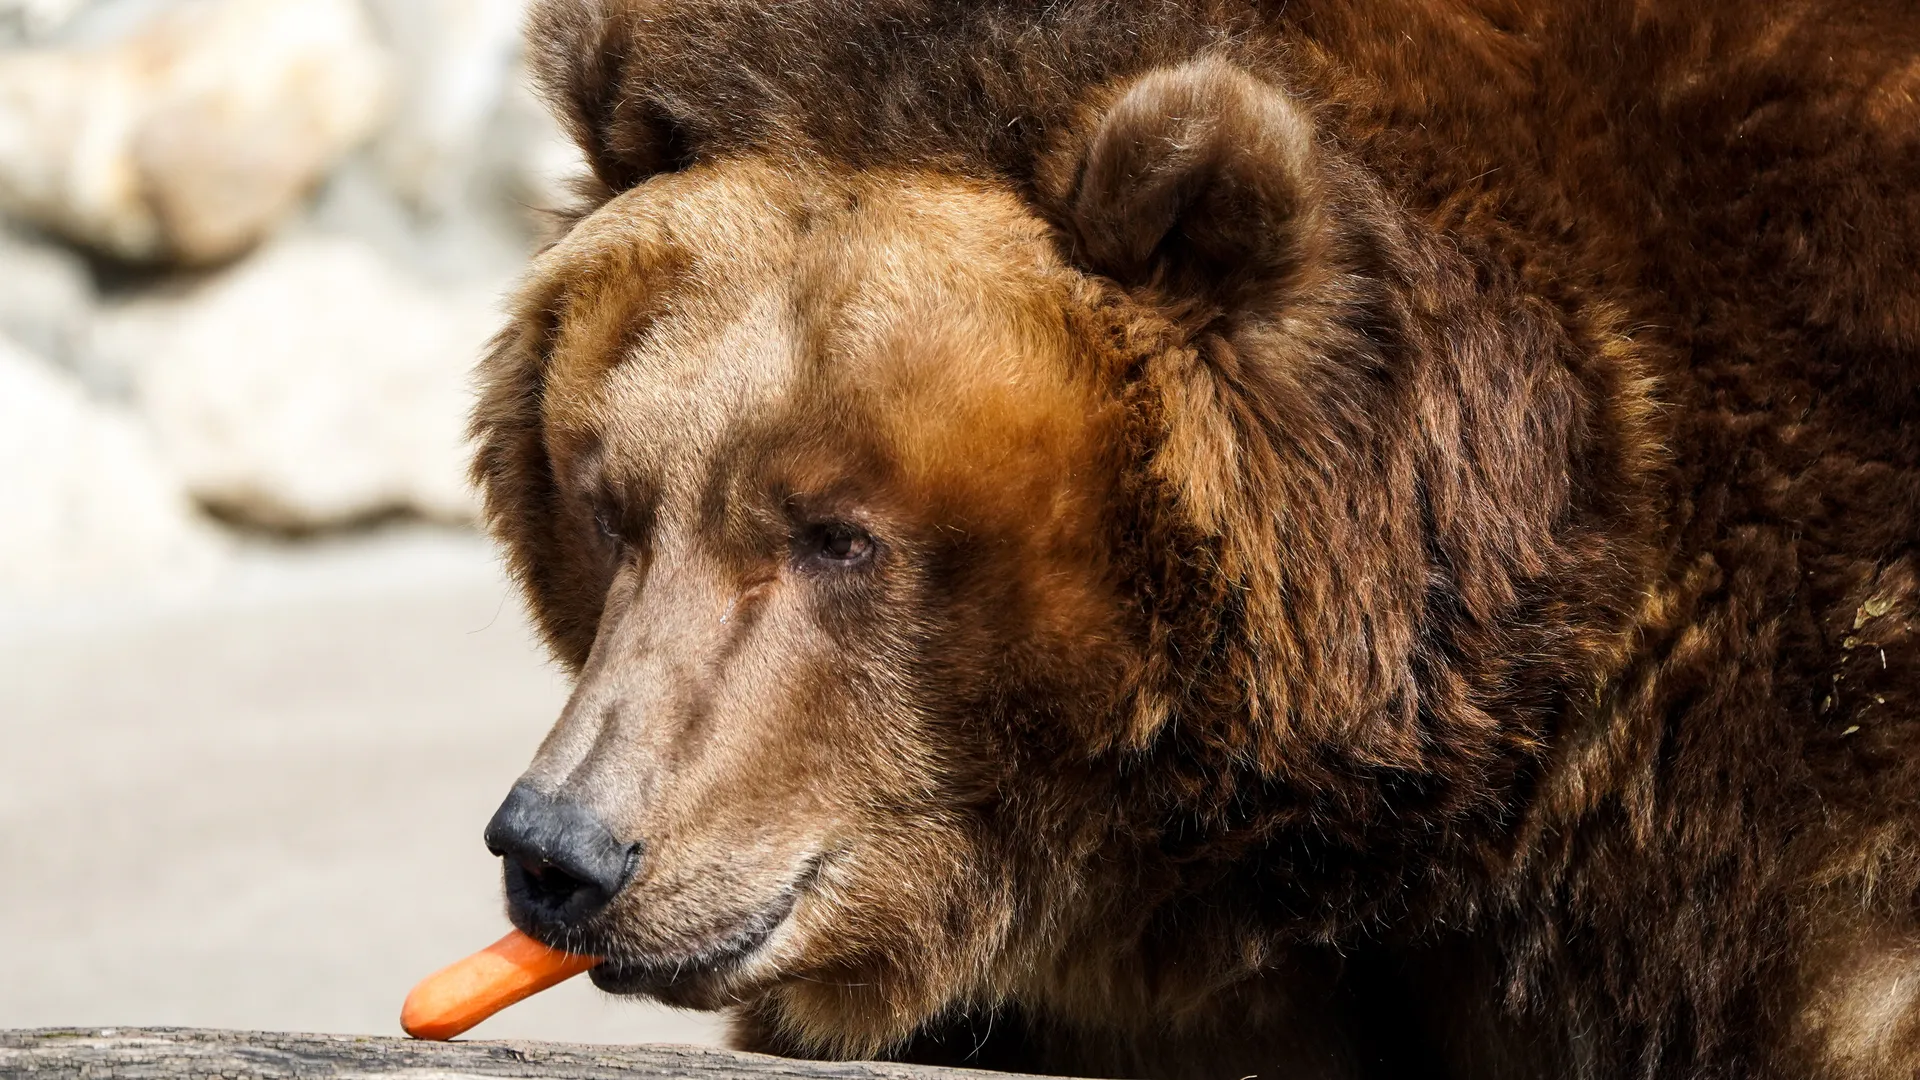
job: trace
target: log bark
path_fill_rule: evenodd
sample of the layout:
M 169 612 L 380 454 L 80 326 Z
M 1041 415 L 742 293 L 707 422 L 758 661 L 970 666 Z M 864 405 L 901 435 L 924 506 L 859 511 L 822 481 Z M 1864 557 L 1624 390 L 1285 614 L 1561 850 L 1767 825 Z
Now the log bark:
M 180 1080 L 187 1077 L 226 1080 L 283 1080 L 385 1078 L 412 1080 L 479 1080 L 483 1078 L 553 1078 L 557 1080 L 992 1080 L 1013 1074 L 872 1062 L 813 1062 L 707 1048 L 661 1045 L 629 1046 L 500 1041 L 430 1043 L 400 1038 L 171 1028 L 0 1029 L 0 1078 L 115 1080 Z

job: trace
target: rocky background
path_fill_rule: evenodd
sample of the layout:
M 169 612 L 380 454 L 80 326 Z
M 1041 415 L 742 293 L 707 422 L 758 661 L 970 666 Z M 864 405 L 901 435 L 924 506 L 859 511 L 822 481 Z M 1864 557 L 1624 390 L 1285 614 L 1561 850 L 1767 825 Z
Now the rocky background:
M 402 515 L 453 523 L 473 518 L 462 434 L 473 361 L 496 321 L 496 306 L 576 162 L 518 74 L 519 0 L 0 0 L 0 384 L 0 597 L 173 584 L 213 570 L 239 529 L 308 536 Z
M 568 680 L 546 660 L 489 543 L 474 530 L 463 433 L 474 363 L 576 160 L 522 82 L 517 41 L 524 0 L 0 0 L 0 867 L 0 1025 L 181 1025 L 396 1034 L 399 1003 L 414 980 L 503 934 L 497 863 L 480 844 L 481 829 L 565 700 Z M 580 978 L 486 1022 L 477 1037 L 713 1042 L 717 1021 L 600 995 Z

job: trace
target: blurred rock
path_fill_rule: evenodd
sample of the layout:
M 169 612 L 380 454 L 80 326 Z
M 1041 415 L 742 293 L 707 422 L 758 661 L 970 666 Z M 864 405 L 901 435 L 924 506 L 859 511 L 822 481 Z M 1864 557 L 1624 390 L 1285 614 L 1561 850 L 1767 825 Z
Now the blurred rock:
M 62 27 L 88 0 L 0 0 L 0 43 L 18 43 L 43 40 Z
M 83 260 L 70 250 L 0 228 L 0 302 L 0 336 L 7 336 L 38 354 L 70 366 L 96 302 L 92 278 Z
M 142 300 L 113 316 L 98 342 L 131 370 L 139 406 L 195 497 L 227 517 L 271 528 L 300 531 L 352 523 L 398 509 L 438 520 L 470 521 L 475 507 L 466 480 L 465 421 L 471 399 L 469 374 L 497 319 L 490 292 L 441 293 L 400 274 L 368 246 L 348 239 L 301 235 L 280 241 L 180 298 Z
M 566 209 L 577 201 L 572 182 L 590 172 L 580 147 L 560 127 L 549 108 L 534 91 L 531 76 L 523 62 L 515 64 L 495 126 L 504 136 L 488 142 L 494 163 L 492 172 L 502 177 L 504 184 L 498 195 L 524 207 L 544 212 Z M 553 222 L 542 220 L 542 229 L 549 228 Z
M 121 39 L 162 11 L 199 0 L 0 0 L 0 42 L 15 45 L 61 44 L 66 45 L 89 45 Z
M 393 119 L 371 145 L 333 173 L 317 201 L 313 218 L 325 228 L 363 237 L 418 271 L 441 280 L 505 280 L 523 266 L 530 249 L 548 234 L 546 211 L 571 200 L 558 178 L 577 172 L 578 156 L 547 110 L 532 100 L 519 51 L 526 0 L 370 0 L 370 12 L 396 65 L 396 105 Z
M 72 591 L 179 582 L 203 576 L 215 565 L 222 549 L 210 530 L 198 519 L 179 481 L 166 471 L 146 434 L 125 411 L 93 403 L 74 378 L 0 337 L 0 507 L 0 600 Z
M 375 155 L 392 187 L 422 213 L 446 213 L 462 205 L 471 188 L 476 162 L 515 68 L 527 0 L 369 0 L 383 38 L 397 61 L 398 101 L 391 124 L 377 142 Z
M 0 54 L 0 207 L 123 259 L 208 263 L 231 257 L 256 243 L 295 208 L 328 168 L 375 130 L 387 101 L 387 60 L 358 0 L 204 0 L 166 11 L 126 39 L 99 47 L 21 50 Z
M 355 156 L 331 175 L 304 220 L 313 230 L 348 237 L 376 248 L 385 258 L 428 281 L 458 287 L 479 284 L 502 290 L 523 269 L 534 246 L 534 236 L 518 207 L 503 206 L 475 197 L 455 212 L 423 214 L 391 187 L 378 165 L 369 156 Z

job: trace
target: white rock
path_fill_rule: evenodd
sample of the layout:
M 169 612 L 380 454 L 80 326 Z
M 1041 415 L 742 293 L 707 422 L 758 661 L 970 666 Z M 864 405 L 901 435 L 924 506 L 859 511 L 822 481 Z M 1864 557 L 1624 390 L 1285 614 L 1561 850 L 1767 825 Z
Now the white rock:
M 369 0 L 388 47 L 397 59 L 398 100 L 393 120 L 376 145 L 376 155 L 390 183 L 419 210 L 440 214 L 457 208 L 467 196 L 487 136 L 495 131 L 494 119 L 516 69 L 527 0 Z
M 370 11 L 395 62 L 397 94 L 394 118 L 364 153 L 356 156 L 331 175 L 314 213 L 330 230 L 354 232 L 435 278 L 454 280 L 509 276 L 524 265 L 530 248 L 549 233 L 553 219 L 542 212 L 572 202 L 571 191 L 554 177 L 582 172 L 582 161 L 547 109 L 529 93 L 520 47 L 526 0 L 370 0 Z
M 445 296 L 400 275 L 367 246 L 347 239 L 308 236 L 282 240 L 182 299 L 142 302 L 112 318 L 105 347 L 128 356 L 137 398 L 169 459 L 197 498 L 228 516 L 269 527 L 300 530 L 346 524 L 391 510 L 409 510 L 437 520 L 471 520 L 475 505 L 464 476 L 468 454 L 463 427 L 472 398 L 469 375 L 497 318 L 490 294 Z
M 0 508 L 0 601 L 38 599 L 58 592 L 186 583 L 204 578 L 218 561 L 222 548 L 210 529 L 198 519 L 181 483 L 165 469 L 152 443 L 130 414 L 89 400 L 76 379 L 0 337 Z
M 296 207 L 329 166 L 372 133 L 385 112 L 387 61 L 358 0 L 204 0 L 167 11 L 127 39 L 97 48 L 17 50 L 0 54 L 0 207 L 125 259 L 212 262 L 246 250 Z
M 70 364 L 95 304 L 94 285 L 85 264 L 74 251 L 0 229 L 0 292 L 0 336 L 7 336 L 40 356 Z
M 0 0 L 0 41 L 13 42 L 39 41 L 62 28 L 89 0 Z
M 25 40 L 28 44 L 55 44 L 73 46 L 99 45 L 123 40 L 154 21 L 155 17 L 167 11 L 203 1 L 199 0 L 24 0 L 26 6 L 53 13 L 52 18 L 42 18 Z
M 515 66 L 495 126 L 503 137 L 492 141 L 494 168 L 503 175 L 506 196 L 521 206 L 543 211 L 565 210 L 577 201 L 573 182 L 591 171 L 577 143 L 561 129 L 547 105 L 534 91 L 531 76 L 523 61 Z M 541 224 L 551 227 L 551 220 Z

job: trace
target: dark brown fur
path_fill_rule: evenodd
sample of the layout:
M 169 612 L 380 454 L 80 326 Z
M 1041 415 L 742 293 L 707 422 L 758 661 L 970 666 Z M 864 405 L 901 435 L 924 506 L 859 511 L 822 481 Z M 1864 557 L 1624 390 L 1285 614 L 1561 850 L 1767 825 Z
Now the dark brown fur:
M 476 428 L 489 511 L 555 648 L 582 681 L 531 778 L 580 791 L 659 863 L 581 943 L 646 974 L 607 984 L 737 1013 L 745 1045 L 796 1053 L 949 1057 L 1065 1072 L 1168 1076 L 1910 1077 L 1920 1073 L 1920 643 L 1920 185 L 1920 11 L 1903 2 L 1629 4 L 1294 0 L 1290 3 L 547 0 L 531 31 L 542 79 L 597 173 L 590 205 L 535 269 L 490 364 Z M 807 530 L 845 519 L 872 530 L 881 555 L 854 576 L 807 562 Z M 781 930 L 746 961 L 712 959 L 777 920 Z

